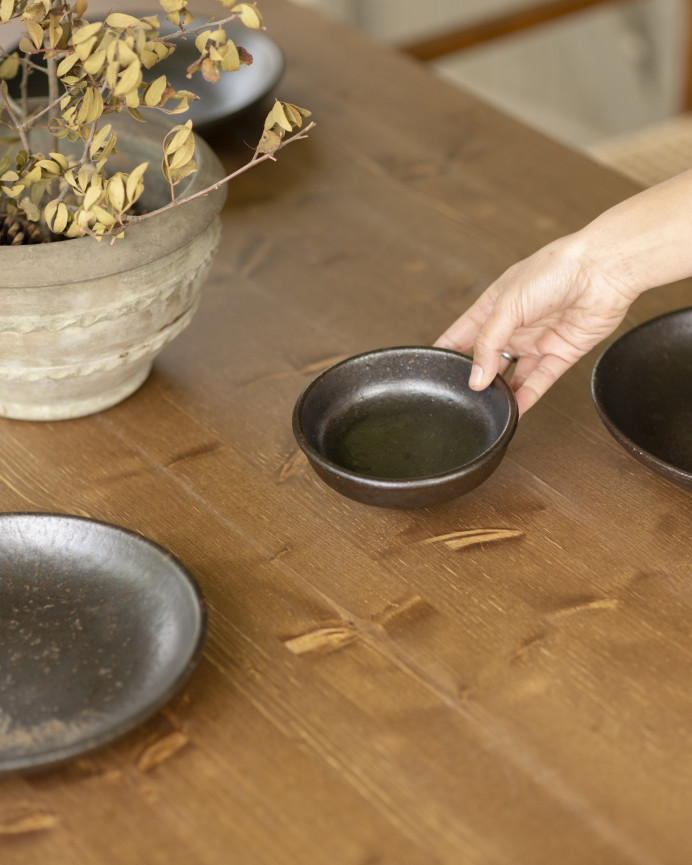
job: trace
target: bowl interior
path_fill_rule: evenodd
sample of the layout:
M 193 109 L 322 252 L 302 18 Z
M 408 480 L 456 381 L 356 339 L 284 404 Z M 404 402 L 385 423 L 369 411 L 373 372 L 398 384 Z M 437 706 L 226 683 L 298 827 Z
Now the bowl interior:
M 592 384 L 594 402 L 604 423 L 617 440 L 651 467 L 664 471 L 669 465 L 674 475 L 686 474 L 692 479 L 692 363 L 692 307 L 664 315 L 633 329 L 614 342 L 603 354 L 595 366 Z
M 471 361 L 465 356 L 442 349 L 406 347 L 378 350 L 343 361 L 318 376 L 307 388 L 296 407 L 297 434 L 302 445 L 315 456 L 347 472 L 366 477 L 403 480 L 435 476 L 456 471 L 482 457 L 497 444 L 512 423 L 512 394 L 503 379 L 482 393 L 471 391 L 468 384 Z

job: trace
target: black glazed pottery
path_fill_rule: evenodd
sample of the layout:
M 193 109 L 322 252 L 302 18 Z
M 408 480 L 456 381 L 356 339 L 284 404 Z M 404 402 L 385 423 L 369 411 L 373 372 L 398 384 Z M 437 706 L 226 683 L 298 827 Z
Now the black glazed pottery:
M 682 487 L 692 490 L 692 306 L 659 316 L 632 329 L 613 342 L 602 354 L 595 365 L 592 377 L 592 396 L 599 416 L 610 433 L 633 457 L 654 471 Z
M 317 476 L 340 494 L 369 505 L 393 508 L 425 507 L 453 499 L 477 487 L 497 468 L 516 429 L 518 414 L 513 391 L 500 375 L 484 392 L 473 392 L 468 385 L 472 359 L 452 351 L 431 346 L 379 348 L 344 360 L 321 372 L 302 392 L 293 411 L 293 431 Z
M 199 659 L 206 631 L 206 609 L 200 589 L 190 574 L 172 554 L 141 535 L 113 525 L 73 515 L 42 513 L 0 513 L 0 774 L 52 767 L 112 742 L 148 718 L 181 688 Z

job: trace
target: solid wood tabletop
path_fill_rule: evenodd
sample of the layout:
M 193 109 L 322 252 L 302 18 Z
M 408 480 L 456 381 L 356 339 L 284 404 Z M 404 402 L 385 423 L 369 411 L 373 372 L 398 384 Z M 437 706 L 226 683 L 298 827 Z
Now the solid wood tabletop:
M 162 711 L 117 743 L 52 771 L 0 778 L 0 861 L 5 865 L 136 865 L 297 865 L 683 865 L 692 852 L 692 557 L 689 540 L 692 498 L 626 455 L 603 428 L 592 405 L 588 383 L 596 353 L 578 363 L 520 423 L 504 463 L 478 490 L 443 506 L 415 511 L 383 511 L 340 498 L 315 478 L 290 431 L 293 403 L 312 376 L 335 359 L 380 346 L 430 343 L 502 269 L 635 191 L 633 184 L 434 78 L 426 68 L 285 0 L 264 0 L 266 24 L 287 58 L 277 96 L 313 109 L 315 132 L 233 184 L 223 216 L 223 241 L 193 325 L 160 355 L 151 378 L 131 399 L 97 416 L 58 424 L 0 421 L 0 509 L 84 514 L 136 530 L 172 551 L 196 577 L 209 606 L 209 635 L 200 663 L 184 688 Z M 660 312 L 690 304 L 690 284 L 652 291 L 635 305 L 621 331 Z M 257 130 L 247 120 L 209 137 L 227 166 L 237 164 Z M 511 530 L 481 544 L 464 534 L 485 529 Z

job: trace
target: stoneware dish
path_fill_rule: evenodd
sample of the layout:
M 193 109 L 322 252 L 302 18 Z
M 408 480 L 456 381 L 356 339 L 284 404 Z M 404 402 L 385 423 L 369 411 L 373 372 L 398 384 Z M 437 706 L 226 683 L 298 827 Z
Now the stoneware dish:
M 685 488 L 692 489 L 692 307 L 665 314 L 642 324 L 626 333 L 610 345 L 596 362 L 592 377 L 592 395 L 598 413 L 605 426 L 618 442 L 636 459 L 652 470 Z
M 484 392 L 474 392 L 467 386 L 472 359 L 450 350 L 428 347 L 393 347 L 371 351 L 343 360 L 320 373 L 302 392 L 294 408 L 293 429 L 297 440 L 317 475 L 340 494 L 370 505 L 394 508 L 426 507 L 449 500 L 476 488 L 497 468 L 514 433 L 518 416 L 515 398 L 508 384 L 499 376 Z
M 0 773 L 42 769 L 79 756 L 116 739 L 152 715 L 182 686 L 196 663 L 202 648 L 206 626 L 206 612 L 201 592 L 191 575 L 170 553 L 144 537 L 120 527 L 72 515 L 31 513 L 4 513 L 0 519 Z

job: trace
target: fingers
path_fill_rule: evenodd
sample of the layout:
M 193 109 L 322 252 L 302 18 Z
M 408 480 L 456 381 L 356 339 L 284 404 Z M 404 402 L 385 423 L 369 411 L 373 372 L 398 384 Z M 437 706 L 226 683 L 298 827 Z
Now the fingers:
M 436 341 L 433 345 L 462 352 L 468 352 L 473 346 L 481 329 L 492 312 L 495 304 L 495 295 L 494 286 L 490 286 L 472 305 L 469 309 L 452 324 Z
M 473 310 L 471 309 L 454 322 L 434 343 L 435 346 L 450 349 L 461 352 L 466 352 L 470 350 L 474 343 L 481 326 L 480 322 L 474 320 Z
M 502 354 L 510 344 L 512 338 L 520 323 L 509 307 L 499 299 L 491 313 L 478 333 L 474 345 L 474 360 L 469 382 L 470 387 L 475 390 L 482 390 L 491 384 L 497 374 L 505 371 L 509 364 Z
M 534 405 L 548 390 L 572 365 L 570 361 L 554 355 L 540 356 L 526 356 L 519 359 L 511 382 L 511 386 L 515 393 L 520 417 Z

